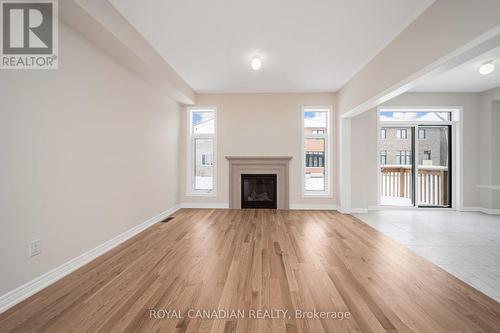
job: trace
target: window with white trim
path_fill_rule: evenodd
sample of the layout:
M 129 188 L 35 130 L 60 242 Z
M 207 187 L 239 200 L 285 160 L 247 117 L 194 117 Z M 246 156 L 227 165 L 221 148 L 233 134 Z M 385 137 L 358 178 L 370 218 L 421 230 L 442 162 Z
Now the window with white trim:
M 397 138 L 400 139 L 405 139 L 409 138 L 407 136 L 407 129 L 397 129 Z
M 329 154 L 330 140 L 330 107 L 304 107 L 302 113 L 303 135 L 303 149 L 302 154 L 303 176 L 303 191 L 304 195 L 330 195 L 330 190 L 329 178 L 330 176 L 330 158 Z
M 215 151 L 216 149 L 216 112 L 215 108 L 189 108 L 189 121 L 188 162 L 189 167 L 188 184 L 188 194 L 215 194 L 216 174 L 216 162 L 217 160 Z
M 388 151 L 384 150 L 380 152 L 380 165 L 386 165 L 387 163 L 387 152 Z
M 406 150 L 402 151 L 397 151 L 396 154 L 396 164 L 399 165 L 411 165 L 411 152 Z

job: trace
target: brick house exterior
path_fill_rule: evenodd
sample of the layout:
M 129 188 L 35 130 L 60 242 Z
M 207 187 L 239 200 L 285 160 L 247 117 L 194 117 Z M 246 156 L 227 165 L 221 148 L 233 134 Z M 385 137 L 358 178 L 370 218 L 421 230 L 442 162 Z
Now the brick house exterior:
M 411 128 L 406 128 L 386 127 L 381 129 L 378 140 L 380 153 L 379 160 L 381 165 L 398 165 L 411 164 Z M 446 151 L 448 144 L 447 139 L 447 135 L 444 129 L 438 127 L 434 128 L 430 127 L 420 128 L 420 133 L 415 133 L 419 144 L 418 161 L 418 165 L 432 165 L 437 166 L 442 165 L 446 165 L 447 153 L 441 154 Z M 406 131 L 406 136 L 402 132 Z
M 325 151 L 325 143 L 323 139 L 317 138 L 319 139 L 307 139 L 305 142 L 305 151 L 306 155 L 305 162 L 305 170 L 306 174 L 310 174 L 311 176 L 320 175 L 324 175 L 325 157 L 324 153 Z M 327 131 L 325 127 L 307 127 L 303 130 L 305 135 L 311 135 L 319 133 Z

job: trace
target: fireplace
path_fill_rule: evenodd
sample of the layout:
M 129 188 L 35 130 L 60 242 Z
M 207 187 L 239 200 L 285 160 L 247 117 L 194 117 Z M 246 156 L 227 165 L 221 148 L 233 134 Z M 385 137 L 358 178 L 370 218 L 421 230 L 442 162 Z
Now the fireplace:
M 239 209 L 243 207 L 242 200 L 242 186 L 245 182 L 242 182 L 242 175 L 268 175 L 275 176 L 275 190 L 274 194 L 276 203 L 276 209 L 289 209 L 289 163 L 292 158 L 291 156 L 225 156 L 229 163 L 229 208 L 234 209 Z
M 241 174 L 241 208 L 260 208 L 277 209 L 277 174 Z

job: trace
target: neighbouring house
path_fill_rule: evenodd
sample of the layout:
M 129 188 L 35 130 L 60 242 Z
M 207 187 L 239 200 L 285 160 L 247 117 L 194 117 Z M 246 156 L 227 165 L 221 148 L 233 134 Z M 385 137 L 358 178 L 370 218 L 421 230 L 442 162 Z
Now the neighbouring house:
M 385 127 L 380 130 L 379 143 L 380 154 L 379 159 L 381 165 L 412 165 L 412 160 L 411 144 L 412 138 L 412 133 L 410 128 L 401 128 Z M 444 166 L 447 162 L 447 157 L 448 137 L 442 128 L 425 127 L 418 130 L 417 137 L 419 146 L 418 153 L 418 165 L 425 166 Z

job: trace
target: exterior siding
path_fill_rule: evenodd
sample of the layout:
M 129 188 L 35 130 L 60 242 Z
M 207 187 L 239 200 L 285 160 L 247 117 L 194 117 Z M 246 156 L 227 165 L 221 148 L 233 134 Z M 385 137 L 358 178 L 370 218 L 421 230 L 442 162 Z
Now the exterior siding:
M 418 165 L 429 164 L 431 162 L 424 162 L 424 151 L 430 151 L 432 164 L 431 165 L 437 166 L 442 165 L 446 165 L 446 154 L 441 154 L 442 151 L 446 151 L 447 144 L 447 136 L 443 129 L 439 128 L 425 128 L 425 138 L 421 139 L 418 139 L 418 133 L 415 133 L 419 144 L 418 161 Z M 381 151 L 387 151 L 387 165 L 397 165 L 397 151 L 411 151 L 411 128 L 400 128 L 386 127 L 386 137 L 384 140 L 379 133 L 378 143 Z M 407 139 L 399 139 L 397 136 L 397 129 L 407 129 Z

